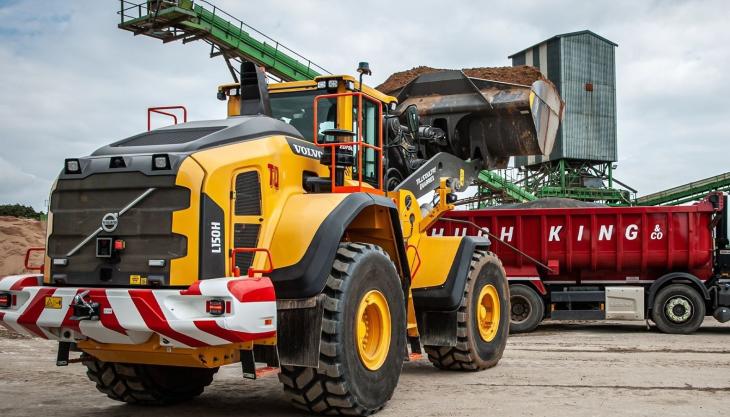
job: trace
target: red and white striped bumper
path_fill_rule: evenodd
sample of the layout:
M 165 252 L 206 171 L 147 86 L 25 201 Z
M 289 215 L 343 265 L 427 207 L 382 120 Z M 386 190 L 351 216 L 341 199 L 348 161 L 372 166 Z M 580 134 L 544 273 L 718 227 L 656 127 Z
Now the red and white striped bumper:
M 198 281 L 185 290 L 74 288 L 42 286 L 42 275 L 20 275 L 0 278 L 0 292 L 10 292 L 13 302 L 10 308 L 0 309 L 0 324 L 12 331 L 25 335 L 70 342 L 89 339 L 102 343 L 139 344 L 146 342 L 157 333 L 163 346 L 190 348 L 225 345 L 271 337 L 276 335 L 276 304 L 273 286 L 269 278 L 223 278 Z M 84 300 L 99 303 L 99 320 L 72 320 L 73 312 L 71 305 L 75 296 L 87 291 Z M 225 314 L 214 316 L 206 312 L 206 302 L 213 299 L 225 301 Z M 47 308 L 45 300 L 54 297 Z

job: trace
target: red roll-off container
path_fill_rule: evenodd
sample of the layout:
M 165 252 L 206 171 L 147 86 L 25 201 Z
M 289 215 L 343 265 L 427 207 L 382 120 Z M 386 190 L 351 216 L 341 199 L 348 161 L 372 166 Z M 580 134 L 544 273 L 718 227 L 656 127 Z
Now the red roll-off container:
M 542 266 L 496 239 L 492 238 L 492 249 L 502 260 L 509 278 L 541 278 L 546 284 L 553 283 L 648 283 L 670 272 L 677 271 L 689 272 L 704 281 L 713 274 L 713 215 L 722 209 L 705 200 L 692 206 L 556 208 L 488 209 L 449 212 L 443 217 L 473 222 L 548 267 Z M 428 233 L 450 235 L 483 235 L 482 231 L 471 225 L 439 220 Z

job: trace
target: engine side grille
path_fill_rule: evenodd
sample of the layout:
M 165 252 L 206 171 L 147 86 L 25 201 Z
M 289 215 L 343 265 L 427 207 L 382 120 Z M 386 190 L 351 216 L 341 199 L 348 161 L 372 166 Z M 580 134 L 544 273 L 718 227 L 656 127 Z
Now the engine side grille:
M 250 224 L 236 223 L 234 226 L 234 247 L 239 248 L 252 248 L 257 246 L 260 228 L 260 225 L 256 224 Z M 254 255 L 254 253 L 237 253 L 235 262 L 241 273 L 245 273 L 252 263 Z
M 236 195 L 235 204 L 235 215 L 261 215 L 261 195 L 259 175 L 257 171 L 249 171 L 237 175 L 235 181 L 235 191 Z

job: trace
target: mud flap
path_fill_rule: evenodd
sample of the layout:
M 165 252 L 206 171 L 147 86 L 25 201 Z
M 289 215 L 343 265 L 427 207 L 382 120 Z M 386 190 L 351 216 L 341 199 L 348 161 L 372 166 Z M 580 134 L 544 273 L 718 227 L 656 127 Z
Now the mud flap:
M 252 350 L 241 350 L 240 353 L 241 364 L 242 366 L 243 377 L 247 379 L 251 379 L 255 380 L 257 376 L 256 375 L 256 371 L 254 355 Z
M 302 300 L 278 300 L 277 305 L 277 321 L 278 325 L 277 334 L 277 344 L 280 364 L 285 365 L 317 368 L 319 364 L 319 357 L 322 326 L 324 293 L 317 296 Z
M 446 312 L 430 311 L 424 311 L 417 315 L 417 319 L 421 342 L 423 345 L 440 346 L 456 346 L 457 342 L 457 311 Z
M 275 346 L 259 345 L 255 345 L 253 349 L 254 357 L 256 363 L 263 363 L 267 366 L 276 368 L 280 367 L 280 364 L 277 350 Z

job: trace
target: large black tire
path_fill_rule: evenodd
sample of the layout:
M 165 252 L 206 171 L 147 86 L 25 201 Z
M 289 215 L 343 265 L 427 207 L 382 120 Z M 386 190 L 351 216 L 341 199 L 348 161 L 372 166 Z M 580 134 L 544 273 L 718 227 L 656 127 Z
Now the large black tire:
M 510 285 L 510 298 L 511 312 L 510 333 L 524 333 L 533 331 L 540 323 L 543 319 L 544 315 L 544 301 L 536 291 L 527 285 L 519 284 Z
M 404 296 L 400 280 L 393 263 L 385 252 L 376 245 L 361 243 L 341 243 L 325 288 L 324 312 L 318 369 L 292 366 L 282 366 L 279 378 L 294 405 L 309 412 L 332 414 L 369 415 L 381 409 L 392 396 L 399 379 L 404 359 L 406 332 L 406 317 Z M 380 291 L 386 299 L 391 318 L 390 342 L 384 362 L 376 371 L 366 368 L 358 353 L 356 338 L 357 312 L 359 303 L 370 290 Z
M 471 263 L 470 269 L 463 296 L 457 315 L 458 319 L 457 328 L 457 346 L 425 346 L 425 350 L 431 363 L 439 369 L 474 371 L 490 368 L 496 365 L 501 358 L 505 347 L 509 331 L 510 317 L 510 299 L 508 283 L 505 272 L 500 260 L 492 252 L 475 251 Z M 477 323 L 478 305 L 478 297 L 483 287 L 490 285 L 495 287 L 498 293 L 500 314 L 496 336 L 490 341 L 485 341 L 480 334 Z
M 111 399 L 132 404 L 145 405 L 165 405 L 178 403 L 195 397 L 203 393 L 205 387 L 212 383 L 214 375 L 219 368 L 199 368 L 115 363 L 101 361 L 85 353 L 82 357 L 82 362 L 87 368 L 87 375 L 90 380 L 96 383 L 96 388 Z
M 652 318 L 659 330 L 665 333 L 676 334 L 689 334 L 694 332 L 702 325 L 706 311 L 705 302 L 701 295 L 693 288 L 687 285 L 681 284 L 671 284 L 661 289 L 656 295 L 652 309 Z

